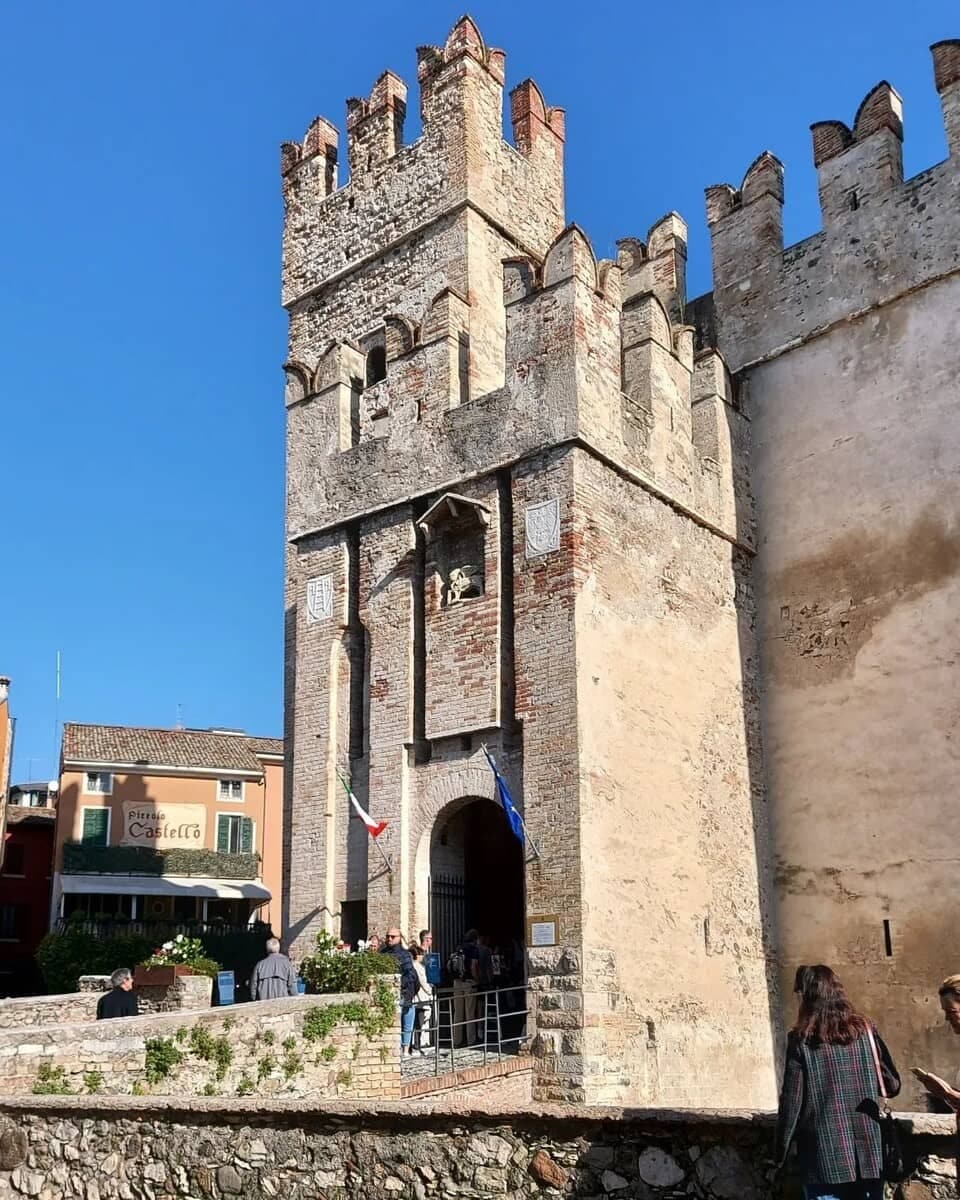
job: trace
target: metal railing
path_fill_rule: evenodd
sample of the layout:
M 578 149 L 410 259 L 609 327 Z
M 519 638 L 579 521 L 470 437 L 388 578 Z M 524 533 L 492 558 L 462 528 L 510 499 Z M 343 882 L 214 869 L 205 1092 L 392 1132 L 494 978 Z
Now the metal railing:
M 435 988 L 431 1000 L 413 1003 L 416 1014 L 411 1043 L 413 1062 L 432 1059 L 434 1075 L 447 1074 L 468 1066 L 483 1065 L 516 1056 L 527 1039 L 526 1022 L 529 1012 L 525 1002 L 526 992 L 523 986 L 482 989 L 466 984 L 450 988 Z
M 73 932 L 88 934 L 99 938 L 138 935 L 165 940 L 179 933 L 193 937 L 201 937 L 207 935 L 229 936 L 242 935 L 262 939 L 272 935 L 269 923 L 234 924 L 219 920 L 156 918 L 128 918 L 120 916 L 89 917 L 80 914 L 56 919 L 54 931 L 58 933 Z

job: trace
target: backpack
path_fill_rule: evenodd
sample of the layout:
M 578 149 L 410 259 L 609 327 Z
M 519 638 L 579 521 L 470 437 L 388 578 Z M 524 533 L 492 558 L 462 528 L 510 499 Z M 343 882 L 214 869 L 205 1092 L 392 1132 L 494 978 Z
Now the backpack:
M 466 976 L 466 967 L 464 950 L 460 945 L 450 956 L 447 963 L 447 969 L 452 977 L 456 980 L 464 980 Z

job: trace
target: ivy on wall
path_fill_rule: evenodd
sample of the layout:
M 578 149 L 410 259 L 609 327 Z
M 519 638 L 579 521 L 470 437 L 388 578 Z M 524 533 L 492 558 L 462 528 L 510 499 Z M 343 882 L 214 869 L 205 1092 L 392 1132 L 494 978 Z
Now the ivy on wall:
M 229 854 L 212 850 L 175 848 L 158 850 L 134 846 L 99 846 L 77 842 L 66 842 L 63 849 L 64 872 L 68 874 L 128 874 L 158 876 L 198 876 L 225 879 L 254 879 L 258 876 L 260 857 L 255 853 Z

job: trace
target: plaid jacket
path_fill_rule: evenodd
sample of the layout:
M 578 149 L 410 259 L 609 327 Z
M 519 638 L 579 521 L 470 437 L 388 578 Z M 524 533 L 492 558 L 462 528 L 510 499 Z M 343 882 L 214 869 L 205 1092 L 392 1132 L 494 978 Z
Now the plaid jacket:
M 795 1138 L 801 1174 L 805 1183 L 845 1184 L 860 1179 L 879 1179 L 882 1172 L 879 1089 L 869 1038 L 864 1033 L 850 1045 L 814 1044 L 803 1042 L 792 1032 L 788 1038 L 784 1078 L 780 1099 L 777 1134 L 777 1162 L 783 1162 Z M 900 1078 L 886 1046 L 874 1028 L 874 1037 L 881 1060 L 887 1096 L 894 1096 L 900 1091 Z

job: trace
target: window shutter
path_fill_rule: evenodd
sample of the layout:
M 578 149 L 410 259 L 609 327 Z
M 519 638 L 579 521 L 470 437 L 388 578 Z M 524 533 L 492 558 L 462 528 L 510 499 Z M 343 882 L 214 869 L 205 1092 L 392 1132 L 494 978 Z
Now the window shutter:
M 107 842 L 108 822 L 108 810 L 104 808 L 86 808 L 83 813 L 83 823 L 81 841 L 85 844 L 105 846 Z
M 251 853 L 253 848 L 253 822 L 251 818 L 241 818 L 240 853 Z
M 230 817 L 219 816 L 217 826 L 217 851 L 220 853 L 229 853 Z

